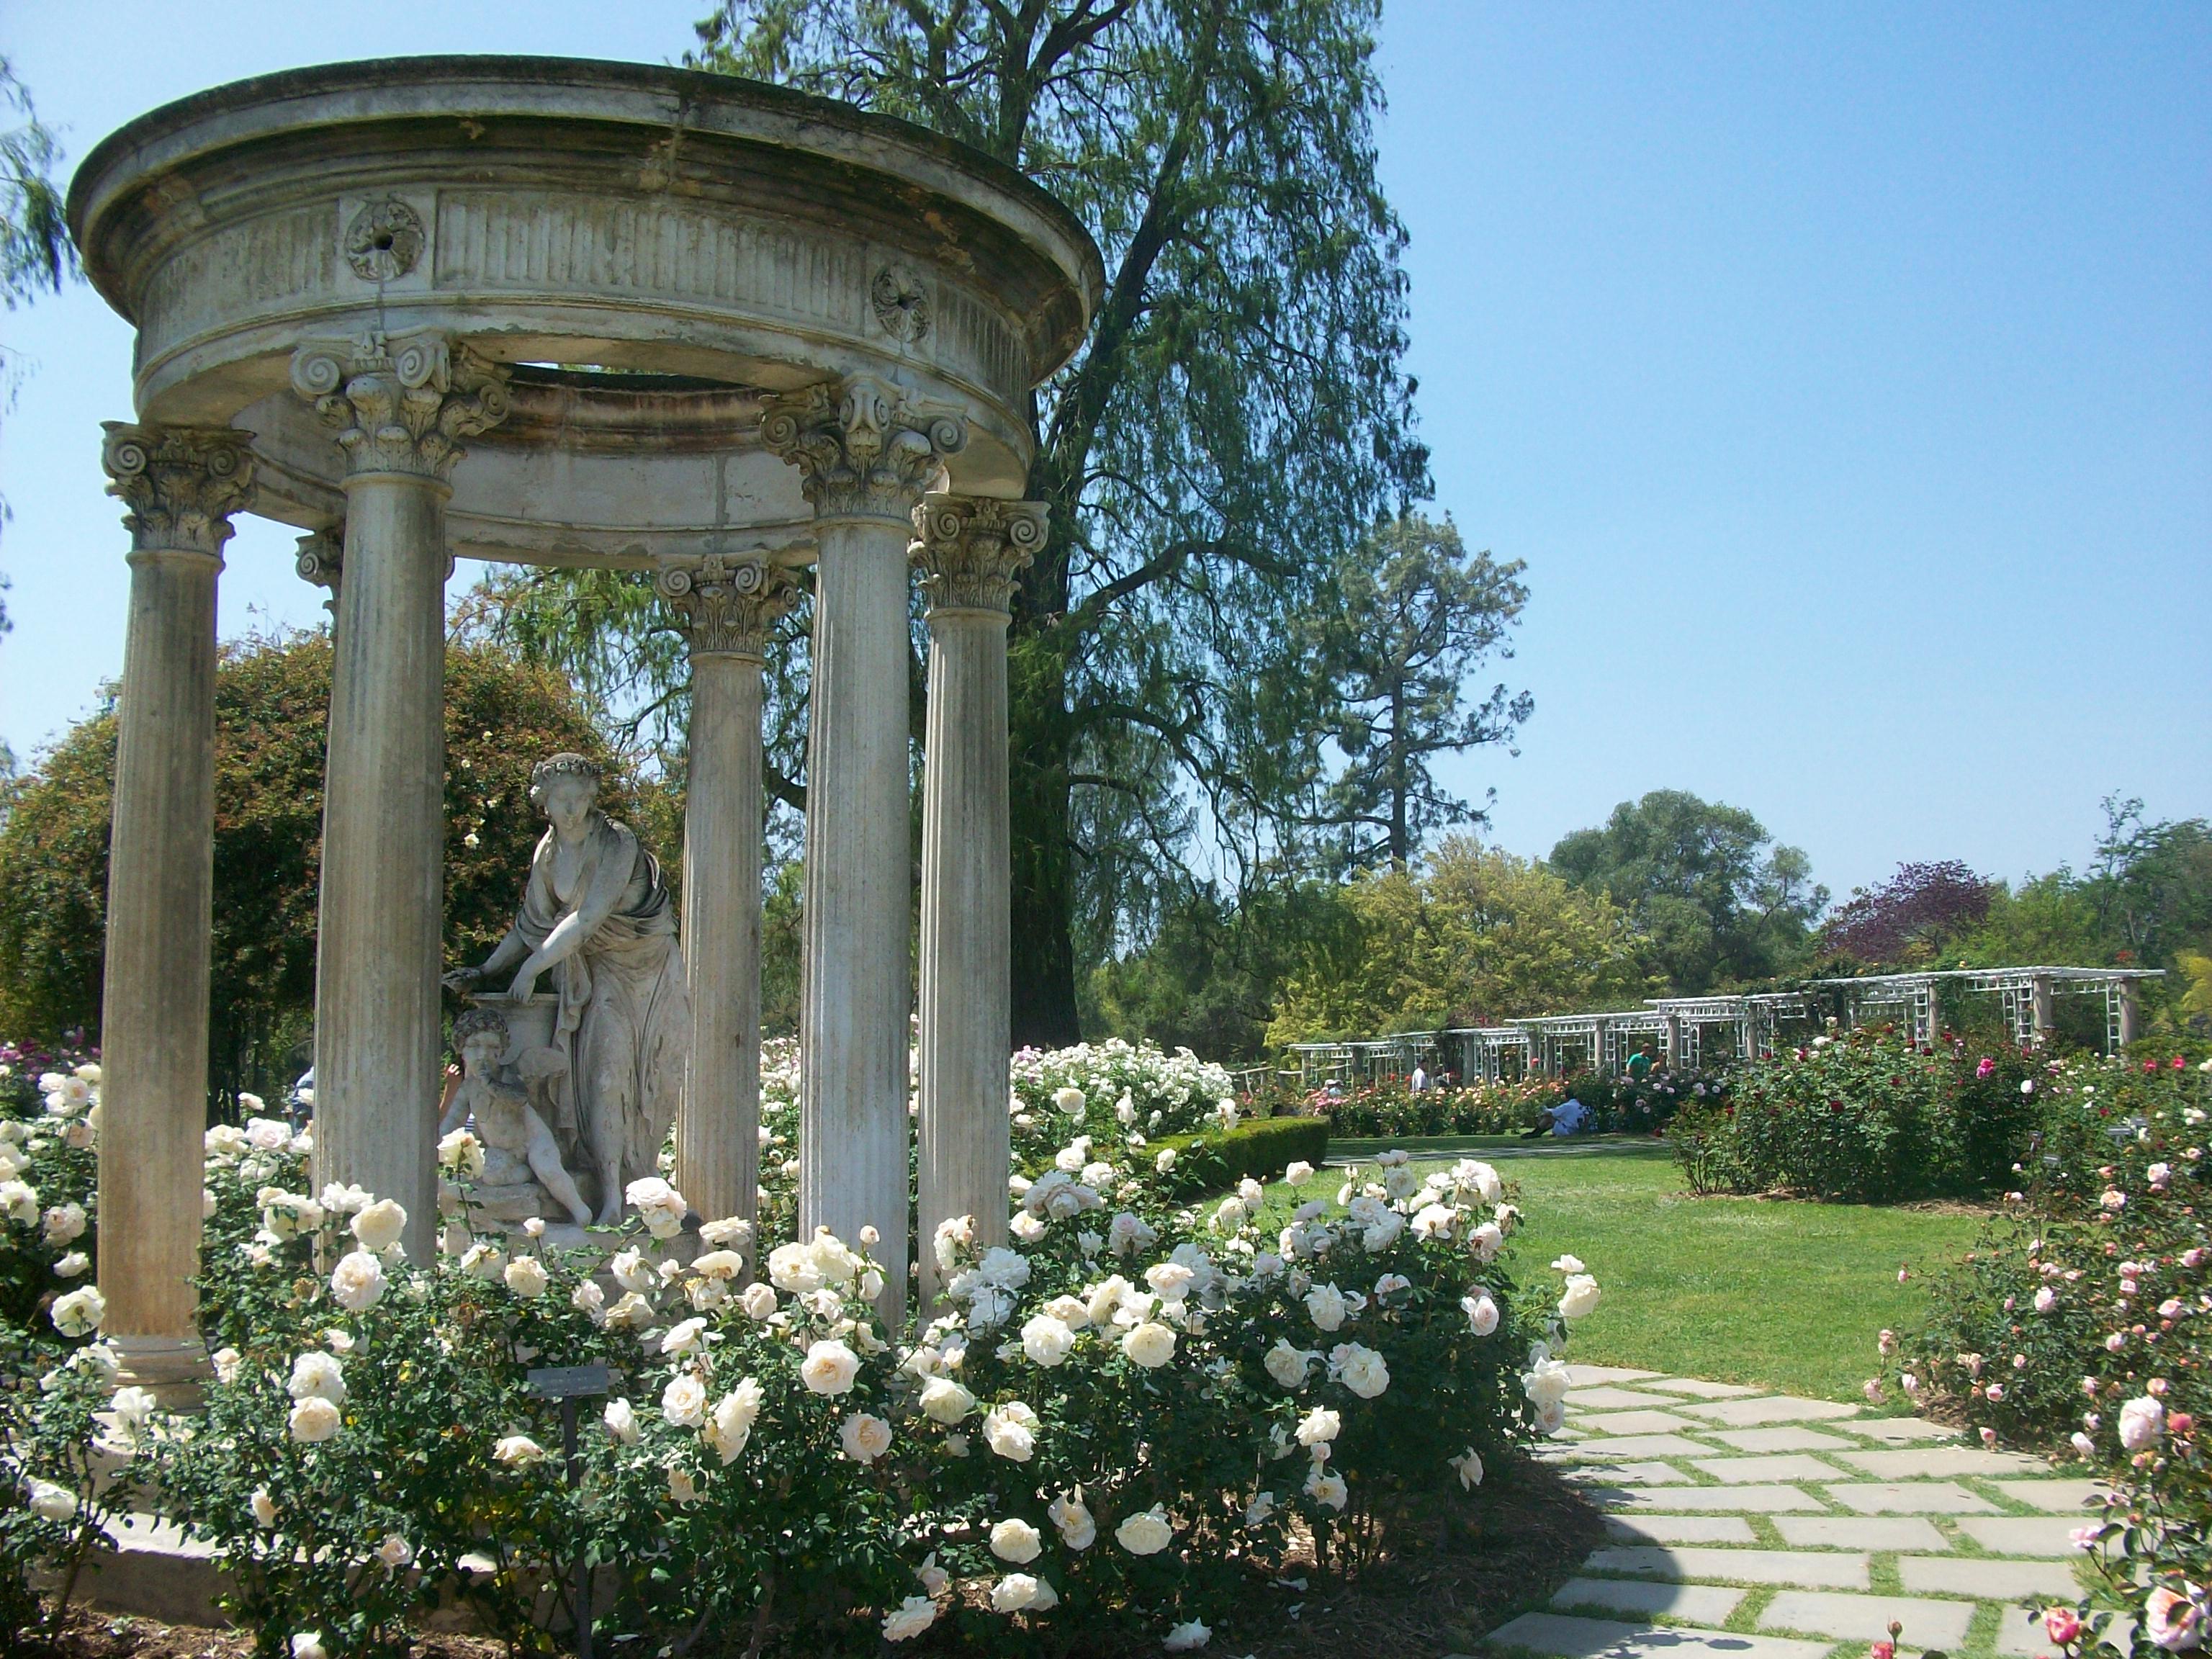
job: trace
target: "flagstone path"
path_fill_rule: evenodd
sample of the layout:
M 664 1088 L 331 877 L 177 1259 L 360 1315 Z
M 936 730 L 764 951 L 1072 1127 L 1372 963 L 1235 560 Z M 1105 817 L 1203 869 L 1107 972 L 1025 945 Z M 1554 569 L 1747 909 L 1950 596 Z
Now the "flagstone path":
M 1607 1512 L 1608 1538 L 1542 1610 L 1522 1615 L 1487 1636 L 1488 1647 L 1561 1659 L 1858 1659 L 1893 1620 L 1903 1622 L 1900 1654 L 1930 1649 L 2002 1659 L 2053 1652 L 2021 1599 L 2072 1603 L 2080 1593 L 2070 1531 L 2095 1517 L 2094 1483 L 2061 1476 L 2043 1461 L 1967 1444 L 1955 1431 L 1920 1419 L 1869 1417 L 1853 1406 L 1630 1369 L 1572 1365 L 1566 1429 L 1537 1455 L 1557 1464 Z

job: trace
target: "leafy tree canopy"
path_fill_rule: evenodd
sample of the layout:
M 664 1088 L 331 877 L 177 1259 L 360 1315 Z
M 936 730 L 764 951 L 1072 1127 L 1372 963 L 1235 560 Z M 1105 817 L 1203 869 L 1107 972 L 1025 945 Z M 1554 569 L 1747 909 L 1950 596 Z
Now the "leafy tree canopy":
M 1926 963 L 1960 935 L 1982 922 L 1989 913 L 1994 885 L 1960 860 L 1901 863 L 1894 875 L 1874 889 L 1858 889 L 1826 919 L 1819 936 L 1821 951 L 1869 965 Z
M 1556 845 L 1548 861 L 1553 871 L 1577 886 L 1604 894 L 1629 914 L 1647 939 L 1647 959 L 1653 972 L 1677 994 L 1698 994 L 1720 986 L 1765 978 L 1796 967 L 1803 961 L 1811 924 L 1826 905 L 1827 890 L 1811 881 L 1809 860 L 1801 849 L 1777 844 L 1752 813 L 1678 790 L 1658 790 L 1617 806 L 1604 827 L 1572 832 Z
M 216 817 L 215 831 L 210 1065 L 217 1093 L 280 1089 L 306 1065 L 312 1030 L 325 750 L 332 650 L 326 633 L 253 638 L 226 646 L 216 675 Z M 104 962 L 106 889 L 116 729 L 112 695 L 106 707 L 73 728 L 7 790 L 0 842 L 0 1030 L 38 1040 L 79 1025 L 97 1034 Z M 607 769 L 609 810 L 638 818 L 619 763 L 562 680 L 491 647 L 460 645 L 447 653 L 446 702 L 446 944 L 450 960 L 479 960 L 507 928 L 543 823 L 526 798 L 529 767 L 550 752 L 586 752 Z M 636 827 L 655 850 L 673 855 L 665 819 L 651 813 Z

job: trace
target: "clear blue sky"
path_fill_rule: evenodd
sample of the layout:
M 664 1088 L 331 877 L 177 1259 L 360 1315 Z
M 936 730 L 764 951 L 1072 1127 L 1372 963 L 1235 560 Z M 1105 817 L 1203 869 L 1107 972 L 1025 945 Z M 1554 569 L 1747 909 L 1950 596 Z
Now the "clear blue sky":
M 1839 893 L 1909 859 L 1957 857 L 2008 877 L 2086 857 L 2107 791 L 2141 794 L 2160 816 L 2212 814 L 2212 7 L 1515 5 L 1395 0 L 1385 21 L 1385 174 L 1412 235 L 1414 359 L 1439 495 L 1473 544 L 1528 561 L 1534 599 L 1511 673 L 1538 701 L 1519 758 L 1483 755 L 1460 770 L 1471 790 L 1497 785 L 1496 838 L 1531 854 L 1646 788 L 1681 786 L 1753 809 Z M 374 52 L 519 50 L 655 60 L 680 52 L 703 0 L 388 3 L 374 11 L 241 1 L 212 7 L 15 0 L 0 39 L 76 155 L 123 119 L 168 98 L 252 72 Z M 97 422 L 128 416 L 128 331 L 83 290 L 0 320 L 32 370 L 0 442 L 0 477 L 17 515 L 0 548 L 18 629 L 0 646 L 0 732 L 22 756 L 85 709 L 120 663 L 124 544 L 97 467 Z M 223 628 L 316 619 L 320 595 L 290 575 L 289 536 L 246 520 L 223 581 Z

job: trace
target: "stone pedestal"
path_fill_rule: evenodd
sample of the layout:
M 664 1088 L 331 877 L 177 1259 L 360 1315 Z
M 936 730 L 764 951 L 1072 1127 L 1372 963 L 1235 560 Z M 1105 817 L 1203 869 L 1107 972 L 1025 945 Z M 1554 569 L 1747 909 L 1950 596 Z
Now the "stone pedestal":
M 971 1215 L 978 1249 L 1005 1243 L 1009 1203 L 1009 840 L 1006 633 L 1015 575 L 1044 542 L 1045 506 L 933 495 L 915 510 L 912 562 L 923 574 L 930 641 L 921 905 L 917 1225 L 922 1312 L 933 1312 L 940 1288 L 931 1240 L 939 1222 Z
M 908 1066 L 912 923 L 908 733 L 908 552 L 912 509 L 965 435 L 960 422 L 910 409 L 898 387 L 855 376 L 834 392 L 819 386 L 781 402 L 763 422 L 763 442 L 798 466 L 817 526 L 805 859 L 800 1234 L 824 1226 L 849 1243 L 872 1227 L 888 1284 L 877 1308 L 894 1331 L 902 1325 L 909 1250 Z
M 438 334 L 303 345 L 292 363 L 294 389 L 313 400 L 346 456 L 346 511 L 327 755 L 317 972 L 315 1181 L 357 1184 L 406 1208 L 409 1257 L 428 1261 L 435 1236 L 435 1104 L 441 1092 L 439 971 L 442 922 L 444 588 L 451 562 L 443 517 L 460 437 L 493 425 L 506 408 L 502 382 Z
M 692 674 L 692 702 L 688 738 L 682 933 L 692 1011 L 684 1105 L 678 1123 L 676 1183 L 702 1218 L 756 1217 L 757 1211 L 763 769 L 762 738 L 763 678 L 767 630 L 796 598 L 788 574 L 757 557 L 732 560 L 712 555 L 663 567 L 656 584 L 687 641 Z
M 128 504 L 131 576 L 112 806 L 102 1030 L 103 1070 L 99 1188 L 99 1283 L 106 1304 L 106 1327 L 133 1379 L 177 1406 L 206 1365 L 195 1322 L 208 1070 L 215 764 L 216 585 L 232 514 L 249 501 L 253 469 L 246 433 L 109 424 L 103 454 L 112 491 Z

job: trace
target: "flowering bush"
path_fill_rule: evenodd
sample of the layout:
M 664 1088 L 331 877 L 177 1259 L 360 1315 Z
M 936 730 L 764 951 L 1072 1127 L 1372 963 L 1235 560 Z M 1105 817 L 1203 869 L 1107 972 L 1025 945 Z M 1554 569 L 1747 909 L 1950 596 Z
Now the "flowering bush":
M 2137 1650 L 2200 1646 L 2208 1615 L 2206 1559 L 2212 1547 L 2212 1466 L 2202 1427 L 2212 1406 L 2207 1341 L 2212 1329 L 2212 1241 L 2208 1241 L 2204 1158 L 2212 1076 L 2173 1057 L 2114 1060 L 2081 1057 L 2039 1064 L 2028 1078 L 2045 1127 L 2000 1217 L 1958 1267 L 1935 1282 L 1925 1326 L 1902 1337 L 1881 1334 L 1890 1385 L 1960 1412 L 1984 1440 L 2070 1455 L 2115 1483 L 2118 1497 L 2076 1537 L 2097 1553 L 2106 1586 L 2097 1597 L 2048 1624 L 2054 1645 L 2086 1648 L 2120 1611 L 2142 1621 Z
M 1086 1133 L 1101 1139 L 1136 1132 L 1147 1136 L 1194 1133 L 1208 1127 L 1233 1127 L 1239 1115 L 1231 1080 L 1224 1067 L 1199 1060 L 1188 1048 L 1169 1054 L 1151 1042 L 1132 1044 L 1119 1038 L 1050 1050 L 1024 1048 L 1011 1061 L 1012 1102 L 1018 1162 L 1025 1151 L 1051 1152 L 1066 1134 Z
M 1836 1037 L 1826 1036 L 1737 1071 L 1723 1103 L 1703 1103 L 1675 1124 L 1670 1136 L 1694 1189 L 1751 1192 L 1785 1189 L 1826 1199 L 1857 1202 L 1887 1202 L 1929 1196 L 1994 1193 L 2007 1185 L 2012 1164 L 2025 1154 L 2041 1115 L 2028 1059 L 2017 1053 L 1978 1057 L 1959 1042 L 1920 1047 L 1889 1030 L 1865 1028 Z
M 1514 1133 L 1534 1127 L 1540 1113 L 1572 1097 L 1589 1109 L 1593 1130 L 1648 1133 L 1661 1131 L 1684 1103 L 1721 1095 L 1722 1077 L 1656 1069 L 1640 1083 L 1626 1077 L 1608 1079 L 1584 1073 L 1562 1078 L 1543 1076 L 1412 1091 L 1402 1079 L 1367 1085 L 1344 1096 L 1318 1091 L 1308 1097 L 1307 1109 L 1330 1116 L 1335 1135 L 1383 1139 L 1427 1135 Z
M 456 1601 L 518 1649 L 540 1649 L 567 1619 L 558 1588 L 582 1559 L 616 1585 L 595 1611 L 601 1632 L 675 1649 L 708 1628 L 800 1653 L 916 1649 L 1015 1653 L 1071 1641 L 1195 1649 L 1222 1620 L 1251 1620 L 1285 1571 L 1351 1572 L 1373 1560 L 1397 1516 L 1481 1482 L 1487 1462 L 1562 1423 L 1565 1332 L 1598 1297 L 1582 1262 L 1562 1256 L 1553 1288 L 1518 1290 L 1507 1265 L 1516 1213 L 1494 1170 L 1473 1161 L 1423 1177 L 1395 1153 L 1264 1229 L 1260 1182 L 1188 1206 L 1144 1133 L 1111 1115 L 1104 1135 L 1077 1134 L 1013 1182 L 1010 1246 L 981 1250 L 964 1220 L 926 1241 L 949 1277 L 950 1304 L 903 1341 L 872 1308 L 895 1255 L 872 1237 L 780 1242 L 737 1219 L 686 1223 L 684 1198 L 659 1179 L 633 1185 L 634 1218 L 599 1251 L 554 1251 L 537 1234 L 477 1238 L 449 1219 L 434 1261 L 407 1260 L 399 1206 L 355 1188 L 307 1189 L 305 1139 L 270 1119 L 209 1130 L 202 1303 L 216 1370 L 200 1417 L 172 1419 L 137 1389 L 115 1390 L 95 1303 L 46 1297 L 42 1333 L 9 1311 L 5 1340 L 40 1345 L 46 1389 L 12 1388 L 9 1480 L 28 1499 L 1 1532 L 15 1595 L 30 1561 L 81 1549 L 102 1521 L 94 1464 L 120 1465 L 140 1497 L 212 1542 L 262 1654 L 379 1652 Z M 562 1455 L 558 1409 L 528 1387 L 531 1367 L 607 1364 L 574 1462 Z M 793 1095 L 781 1070 L 763 1103 L 764 1195 L 781 1190 Z M 465 1183 L 473 1151 L 465 1131 L 441 1148 L 450 1175 Z M 8 1224 L 8 1272 L 37 1235 Z M 1056 1104 L 1048 1122 L 1065 1134 L 1091 1121 Z

